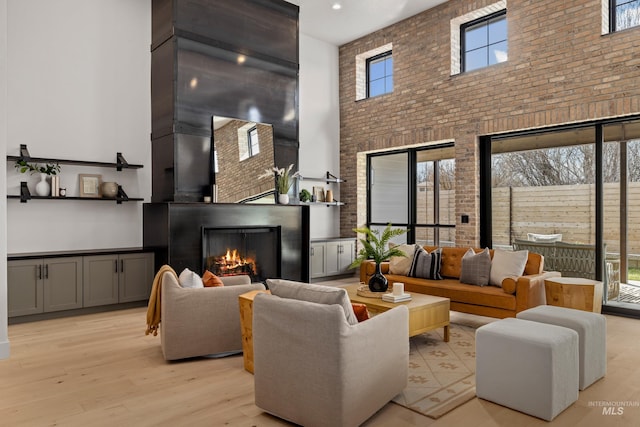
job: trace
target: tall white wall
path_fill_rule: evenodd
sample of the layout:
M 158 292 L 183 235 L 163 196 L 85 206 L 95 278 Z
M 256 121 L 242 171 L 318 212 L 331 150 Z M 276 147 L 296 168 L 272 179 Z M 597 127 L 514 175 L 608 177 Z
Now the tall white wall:
M 0 360 L 8 358 L 10 350 L 8 334 L 7 283 L 6 258 L 6 238 L 7 234 L 6 213 L 6 162 L 0 162 Z M 7 113 L 6 109 L 7 105 L 7 99 L 6 94 L 7 84 L 6 73 L 7 69 L 6 65 L 7 41 L 7 4 L 6 0 L 0 0 L 0 155 L 6 152 L 6 138 L 7 134 L 6 121 Z
M 127 161 L 144 165 L 143 169 L 118 172 L 114 169 L 79 167 L 62 165 L 61 186 L 66 187 L 68 196 L 79 195 L 78 173 L 101 174 L 104 181 L 115 181 L 122 185 L 130 197 L 143 197 L 149 202 L 151 192 L 150 91 L 151 0 L 67 0 L 61 1 L 39 0 L 7 0 L 8 8 L 7 87 L 7 155 L 18 155 L 20 144 L 27 144 L 31 156 L 96 161 L 115 162 L 116 152 L 122 152 Z M 133 247 L 142 245 L 142 204 L 95 201 L 31 201 L 27 203 L 9 199 L 7 214 L 7 249 L 9 253 L 64 250 Z M 33 194 L 38 175 L 18 174 L 11 163 L 7 163 L 7 191 L 11 194 L 19 194 L 20 181 L 26 180 Z
M 300 70 L 299 77 L 300 93 L 299 122 L 300 148 L 299 155 L 300 163 L 299 168 L 304 177 L 324 177 L 327 171 L 339 176 L 340 172 L 339 151 L 339 118 L 338 47 L 305 35 L 301 27 L 300 42 Z M 339 237 L 339 207 L 311 206 L 311 238 Z M 323 185 L 334 190 L 334 199 L 340 200 L 340 191 L 337 185 L 330 186 L 320 182 L 301 181 L 301 188 L 307 188 L 310 192 L 312 186 Z

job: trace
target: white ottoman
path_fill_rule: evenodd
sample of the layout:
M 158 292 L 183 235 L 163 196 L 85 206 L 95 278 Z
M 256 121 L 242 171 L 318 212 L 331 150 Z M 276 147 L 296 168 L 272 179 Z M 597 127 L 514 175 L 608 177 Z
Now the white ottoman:
M 488 324 L 477 329 L 476 334 L 476 393 L 478 397 L 545 420 L 550 421 L 578 399 L 578 335 L 575 331 L 563 327 L 513 318 L 507 318 Z
M 572 329 L 578 333 L 579 337 L 579 389 L 583 390 L 596 381 L 604 376 L 606 372 L 606 318 L 599 314 L 579 310 L 547 305 L 542 305 L 518 313 L 516 318 L 561 326 Z

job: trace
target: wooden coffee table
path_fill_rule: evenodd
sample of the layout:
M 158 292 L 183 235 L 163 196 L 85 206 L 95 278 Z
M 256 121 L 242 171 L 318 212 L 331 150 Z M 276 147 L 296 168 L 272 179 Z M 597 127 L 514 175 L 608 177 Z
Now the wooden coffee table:
M 450 299 L 417 293 L 411 293 L 412 298 L 410 301 L 394 303 L 384 301 L 380 298 L 371 298 L 357 295 L 357 289 L 362 284 L 354 284 L 343 287 L 347 290 L 350 300 L 355 303 L 361 303 L 366 305 L 368 310 L 373 314 L 384 312 L 399 305 L 405 305 L 409 310 L 409 335 L 410 337 L 442 327 L 444 328 L 444 341 L 449 342 L 449 327 L 450 319 L 449 315 L 450 305 Z

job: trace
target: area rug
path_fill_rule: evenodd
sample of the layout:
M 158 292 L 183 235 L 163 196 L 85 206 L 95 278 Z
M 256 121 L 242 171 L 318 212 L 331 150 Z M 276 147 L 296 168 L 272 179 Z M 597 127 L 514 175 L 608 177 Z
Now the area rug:
M 408 387 L 393 399 L 395 403 L 432 418 L 436 419 L 475 397 L 475 327 L 458 324 L 450 324 L 450 339 L 448 343 L 443 341 L 443 328 L 410 338 L 410 354 L 408 380 Z

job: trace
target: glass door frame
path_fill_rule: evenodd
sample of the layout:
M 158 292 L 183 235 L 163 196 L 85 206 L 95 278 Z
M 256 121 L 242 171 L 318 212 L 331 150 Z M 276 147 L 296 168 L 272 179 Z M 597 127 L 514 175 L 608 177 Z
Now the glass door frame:
M 505 139 L 516 136 L 524 136 L 576 129 L 582 129 L 592 127 L 594 131 L 595 163 L 595 222 L 594 226 L 595 234 L 595 278 L 602 282 L 604 274 L 604 185 L 603 157 L 604 141 L 604 126 L 613 124 L 640 120 L 640 115 L 635 115 L 611 119 L 557 126 L 534 130 L 515 132 L 497 135 L 485 135 L 479 137 L 480 207 L 480 247 L 492 247 L 492 191 L 491 176 L 492 154 L 491 145 L 492 141 Z M 637 309 L 608 305 L 604 302 L 602 308 L 602 313 L 608 313 L 636 318 L 640 318 L 640 304 Z M 627 236 L 621 236 L 621 247 L 623 239 Z

